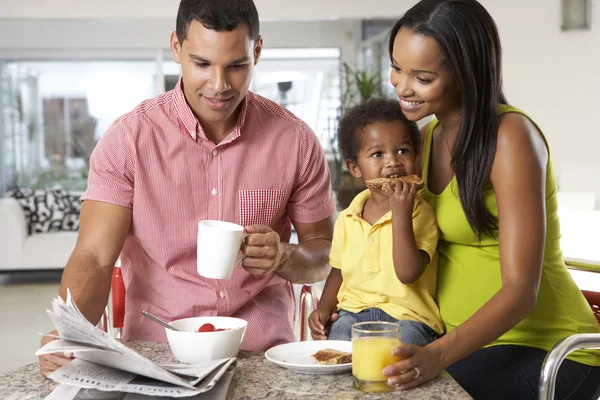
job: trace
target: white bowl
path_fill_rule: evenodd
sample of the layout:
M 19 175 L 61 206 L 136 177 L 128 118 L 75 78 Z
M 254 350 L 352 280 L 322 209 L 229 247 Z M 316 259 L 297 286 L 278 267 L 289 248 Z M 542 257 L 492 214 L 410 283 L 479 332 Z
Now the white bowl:
M 216 316 L 200 317 L 183 319 L 170 322 L 170 325 L 179 330 L 177 331 L 165 328 L 167 339 L 173 354 L 177 360 L 183 363 L 193 364 L 227 358 L 236 357 L 239 351 L 240 347 L 245 331 L 248 322 L 239 318 Z M 226 328 L 228 330 L 211 332 L 196 332 L 201 325 L 208 323 L 214 324 L 216 329 Z

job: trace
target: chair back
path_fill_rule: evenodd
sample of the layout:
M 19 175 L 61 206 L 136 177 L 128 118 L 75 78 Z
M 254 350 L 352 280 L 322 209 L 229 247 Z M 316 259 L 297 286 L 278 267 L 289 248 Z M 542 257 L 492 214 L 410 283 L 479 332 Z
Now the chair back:
M 113 268 L 111 293 L 112 301 L 112 319 L 111 319 L 114 335 L 116 338 L 120 339 L 122 334 L 122 329 L 124 326 L 125 306 L 126 292 L 122 272 L 120 265 L 117 265 Z
M 582 349 L 600 349 L 600 334 L 576 334 L 567 337 L 557 343 L 546 356 L 542 365 L 539 384 L 539 400 L 554 400 L 555 386 L 559 367 L 568 354 L 574 351 Z
M 598 323 L 600 324 L 600 292 L 590 291 L 586 290 L 582 290 L 582 292 L 584 296 L 590 305 Z
M 310 329 L 308 325 L 308 319 L 311 313 L 318 307 L 318 303 L 320 299 L 321 292 L 318 286 L 305 284 L 302 287 L 300 294 L 299 317 L 299 322 L 300 326 L 299 337 L 299 341 L 312 341 Z

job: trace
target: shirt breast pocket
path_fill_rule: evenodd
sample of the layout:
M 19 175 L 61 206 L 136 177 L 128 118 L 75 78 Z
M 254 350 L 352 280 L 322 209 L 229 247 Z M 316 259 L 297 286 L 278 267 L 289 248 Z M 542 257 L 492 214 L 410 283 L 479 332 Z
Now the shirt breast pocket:
M 278 189 L 267 189 L 263 190 L 241 190 L 238 192 L 239 202 L 239 225 L 246 226 L 259 224 L 269 226 L 276 222 L 285 212 L 285 208 L 290 194 L 290 190 Z

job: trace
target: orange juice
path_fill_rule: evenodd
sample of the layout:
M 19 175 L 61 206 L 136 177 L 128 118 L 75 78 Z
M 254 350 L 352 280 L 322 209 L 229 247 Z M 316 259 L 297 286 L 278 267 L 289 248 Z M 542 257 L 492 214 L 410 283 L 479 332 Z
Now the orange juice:
M 387 377 L 383 375 L 382 371 L 385 367 L 401 360 L 401 357 L 392 355 L 392 349 L 401 344 L 399 339 L 388 337 L 371 337 L 367 336 L 352 340 L 352 368 L 353 376 L 361 381 L 370 382 L 383 382 L 387 380 Z

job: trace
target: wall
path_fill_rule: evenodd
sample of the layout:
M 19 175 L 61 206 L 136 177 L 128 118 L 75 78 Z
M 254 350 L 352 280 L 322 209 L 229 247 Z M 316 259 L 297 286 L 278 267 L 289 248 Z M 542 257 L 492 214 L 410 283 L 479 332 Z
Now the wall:
M 145 49 L 168 48 L 170 35 L 175 26 L 175 21 L 170 19 L 140 20 L 88 20 L 48 19 L 44 20 L 22 19 L 0 20 L 0 55 L 10 50 L 16 51 L 32 49 L 46 51 L 57 49 Z M 261 32 L 267 47 L 340 47 L 355 39 L 359 40 L 360 26 L 356 21 L 342 20 L 338 21 L 289 21 L 283 22 L 261 21 Z
M 154 59 L 156 49 L 168 49 L 170 35 L 175 26 L 174 20 L 168 19 L 140 20 L 98 20 L 54 19 L 37 20 L 33 19 L 0 19 L 0 58 L 24 59 L 51 59 L 59 55 L 63 57 L 105 57 L 113 58 L 117 55 L 122 58 L 139 58 Z M 313 47 L 334 47 L 342 49 L 342 60 L 352 63 L 355 58 L 357 44 L 360 40 L 361 26 L 360 21 L 350 20 L 337 21 L 289 21 L 284 22 L 261 21 L 261 30 L 266 48 Z
M 111 19 L 124 18 L 128 19 L 145 18 L 174 18 L 177 10 L 178 0 L 105 0 L 101 1 L 61 0 L 24 0 L 12 1 L 4 0 L 0 13 L 0 18 L 58 18 Z M 269 20 L 292 19 L 326 19 L 349 18 L 369 18 L 384 17 L 391 14 L 396 15 L 404 11 L 414 1 L 390 0 L 377 0 L 373 1 L 355 0 L 255 0 L 258 9 L 262 19 Z
M 597 153 L 600 148 L 600 128 L 597 122 L 600 86 L 600 1 L 592 0 L 592 29 L 588 31 L 561 32 L 561 15 L 559 1 L 537 0 L 518 1 L 514 0 L 484 2 L 499 26 L 504 50 L 504 78 L 506 95 L 512 104 L 526 111 L 538 123 L 548 139 L 560 187 L 564 191 L 592 191 L 596 193 L 596 209 L 600 209 L 600 158 Z
M 596 205 L 600 209 L 600 157 L 595 156 L 600 144 L 600 130 L 595 122 L 600 90 L 600 0 L 592 0 L 592 29 L 588 31 L 564 32 L 560 30 L 560 0 L 483 0 L 497 22 L 504 47 L 504 77 L 506 93 L 511 103 L 527 111 L 541 126 L 549 141 L 561 189 L 567 191 L 595 191 Z M 84 2 L 76 0 L 19 0 L 0 7 L 0 57 L 27 53 L 37 57 L 62 51 L 78 54 L 93 51 L 97 54 L 105 49 L 118 48 L 126 55 L 134 55 L 144 49 L 166 48 L 178 0 L 106 0 L 102 2 Z M 342 47 L 344 60 L 353 60 L 361 24 L 337 18 L 390 17 L 402 13 L 416 1 L 384 0 L 371 1 L 355 0 L 305 0 L 296 2 L 284 0 L 255 0 L 262 18 L 266 46 L 275 47 Z M 277 21 L 275 20 L 319 18 L 323 21 Z M 17 20 L 13 18 L 49 18 L 49 20 Z M 135 21 L 139 17 L 158 18 L 152 21 Z M 113 18 L 109 20 L 80 20 L 76 18 L 96 19 Z M 129 18 L 126 24 L 119 18 Z

